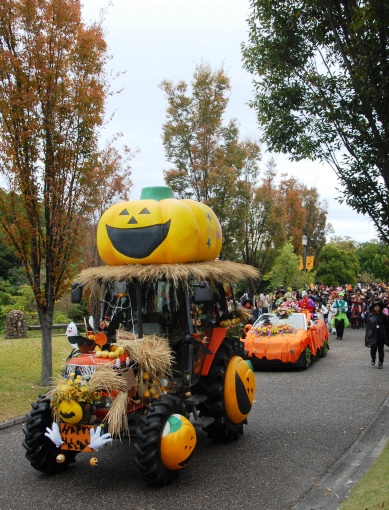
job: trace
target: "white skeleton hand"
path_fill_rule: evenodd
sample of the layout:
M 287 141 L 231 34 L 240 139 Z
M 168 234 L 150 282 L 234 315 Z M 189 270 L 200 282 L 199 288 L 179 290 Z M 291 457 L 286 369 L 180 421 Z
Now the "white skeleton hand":
M 92 428 L 90 430 L 90 442 L 89 447 L 95 451 L 98 451 L 101 447 L 107 443 L 112 441 L 111 435 L 110 433 L 106 433 L 102 435 L 101 434 L 102 429 L 99 425 L 96 429 Z
M 64 442 L 61 438 L 61 437 L 58 424 L 54 422 L 53 424 L 52 422 L 52 429 L 46 426 L 46 430 L 45 435 L 46 436 L 54 443 L 57 448 L 61 446 Z

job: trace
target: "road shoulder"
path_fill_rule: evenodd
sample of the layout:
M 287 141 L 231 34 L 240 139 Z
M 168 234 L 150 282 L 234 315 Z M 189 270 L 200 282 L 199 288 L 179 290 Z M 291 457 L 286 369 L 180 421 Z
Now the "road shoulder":
M 349 496 L 353 487 L 365 474 L 373 463 L 382 452 L 389 438 L 389 396 L 377 412 L 373 419 L 360 436 L 345 453 L 330 469 L 316 485 L 308 493 L 303 500 L 293 507 L 293 510 L 337 510 L 342 502 Z

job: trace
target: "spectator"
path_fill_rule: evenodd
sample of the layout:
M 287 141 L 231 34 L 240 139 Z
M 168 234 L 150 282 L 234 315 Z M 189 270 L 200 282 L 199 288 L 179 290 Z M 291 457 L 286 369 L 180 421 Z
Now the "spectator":
M 257 299 L 256 308 L 252 311 L 253 318 L 254 323 L 262 314 L 270 312 L 269 311 L 269 309 L 266 305 L 265 307 L 263 301 L 259 299 L 258 301 Z
M 271 299 L 268 290 L 266 290 L 262 293 L 260 293 L 260 300 L 263 302 L 263 306 L 269 308 L 271 303 Z

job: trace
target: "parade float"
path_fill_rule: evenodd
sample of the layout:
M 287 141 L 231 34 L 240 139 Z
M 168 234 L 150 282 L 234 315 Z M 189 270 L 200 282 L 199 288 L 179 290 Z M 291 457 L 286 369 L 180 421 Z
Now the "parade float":
M 84 294 L 93 304 L 91 316 L 85 323 L 85 334 L 80 334 L 74 323 L 68 326 L 67 336 L 72 348 L 60 380 L 33 405 L 23 429 L 26 456 L 33 468 L 45 473 L 58 473 L 67 468 L 81 452 L 91 454 L 90 464 L 95 466 L 99 463 L 96 453 L 101 448 L 109 448 L 113 440 L 127 438 L 134 443 L 135 461 L 145 482 L 152 484 L 170 483 L 188 463 L 196 446 L 196 429 L 200 428 L 207 432 L 209 438 L 220 441 L 232 441 L 242 434 L 254 400 L 255 379 L 251 363 L 245 360 L 239 332 L 243 320 L 242 311 L 228 309 L 226 296 L 232 292 L 233 285 L 239 281 L 258 278 L 257 270 L 250 266 L 217 259 L 222 245 L 222 231 L 217 217 L 209 207 L 196 201 L 175 199 L 169 187 L 144 188 L 140 199 L 113 205 L 101 217 L 97 232 L 97 247 L 105 266 L 89 268 L 81 272 L 72 288 L 71 298 L 73 302 L 80 302 Z
M 248 359 L 252 362 L 254 368 L 282 366 L 293 366 L 299 368 L 308 368 L 313 361 L 327 355 L 329 349 L 328 340 L 328 330 L 326 324 L 314 314 L 309 313 L 307 309 L 301 309 L 298 304 L 286 301 L 279 306 L 273 313 L 267 313 L 260 316 L 252 327 L 248 327 L 245 340 L 243 340 Z

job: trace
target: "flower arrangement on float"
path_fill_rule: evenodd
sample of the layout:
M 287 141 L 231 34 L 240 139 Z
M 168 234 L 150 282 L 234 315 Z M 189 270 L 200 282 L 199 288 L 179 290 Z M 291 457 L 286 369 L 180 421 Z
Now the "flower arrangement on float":
M 278 307 L 275 311 L 276 316 L 282 319 L 287 318 L 288 318 L 291 314 L 301 312 L 301 308 L 296 304 L 298 303 L 285 301 Z
M 270 324 L 265 324 L 263 325 L 254 327 L 250 329 L 250 333 L 254 333 L 255 337 L 265 336 L 269 336 L 267 337 L 273 336 L 279 334 L 281 335 L 286 334 L 294 334 L 298 331 L 294 327 L 289 324 L 274 325 Z

